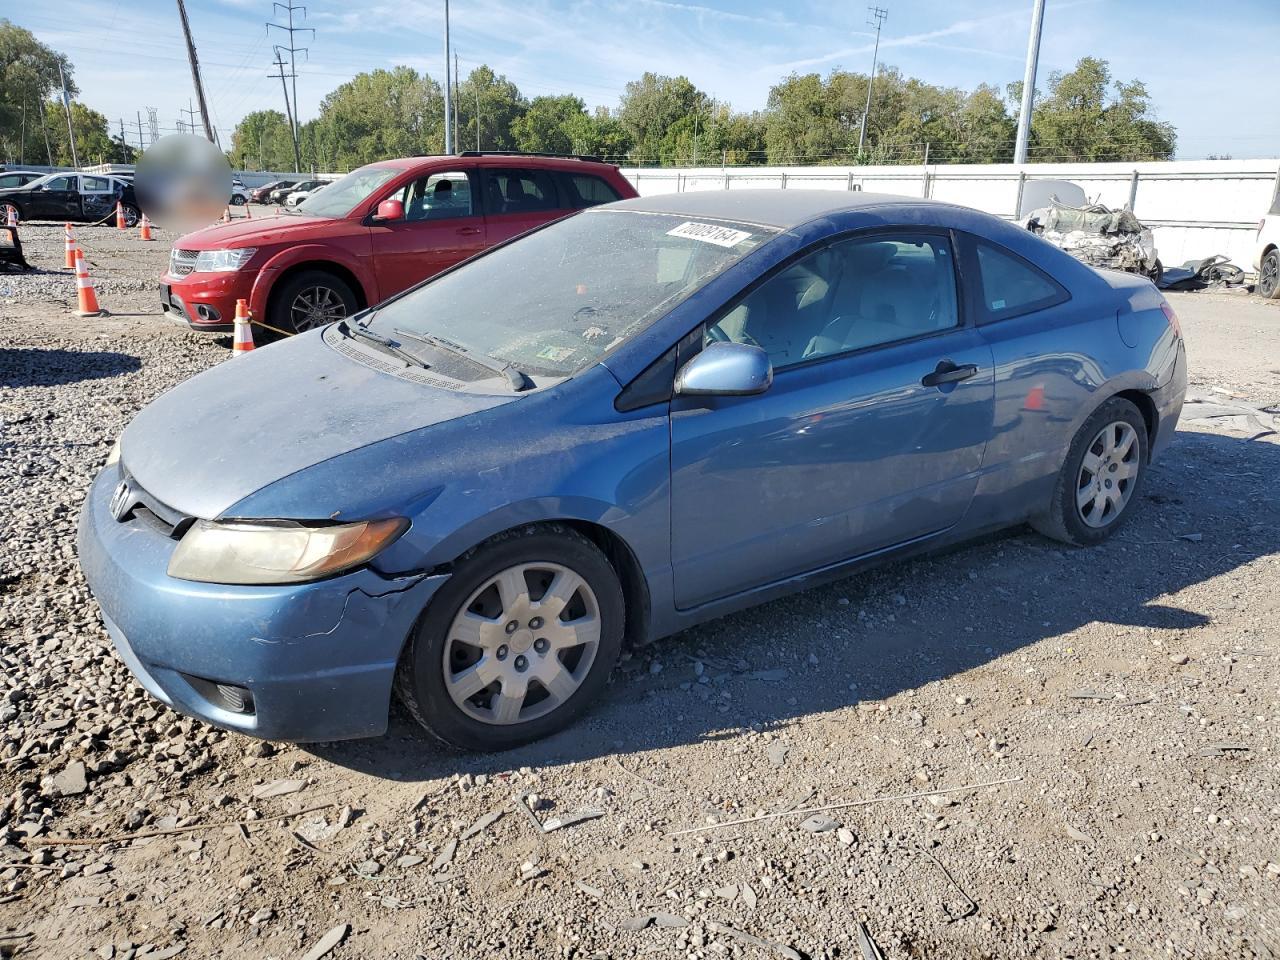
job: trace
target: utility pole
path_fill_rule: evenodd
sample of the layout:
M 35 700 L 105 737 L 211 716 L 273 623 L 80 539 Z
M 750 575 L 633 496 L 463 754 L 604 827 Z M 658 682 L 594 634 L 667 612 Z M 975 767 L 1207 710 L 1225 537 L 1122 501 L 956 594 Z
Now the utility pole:
M 136 123 L 140 153 L 145 150 L 146 147 L 143 133 L 143 125 L 141 119 L 141 111 L 136 111 Z
M 59 62 L 59 73 L 62 90 L 62 97 L 65 110 L 71 155 L 74 167 L 79 170 L 79 165 L 71 114 L 71 101 L 68 92 L 61 62 Z
M 198 59 L 185 7 L 184 0 L 176 0 L 188 54 L 196 96 L 200 106 L 201 116 L 206 138 L 212 143 L 215 139 L 210 120 L 202 82 Z
M 189 97 L 189 107 L 184 109 L 180 108 L 180 113 L 181 113 L 187 116 L 188 121 L 186 125 L 193 131 L 196 129 L 195 118 L 195 111 L 192 107 L 191 99 Z
M 47 120 L 44 108 L 44 100 L 41 96 L 37 101 L 41 127 L 45 142 L 48 165 L 53 167 L 53 157 L 48 133 Z
M 449 25 L 449 0 L 444 0 L 444 56 L 445 72 L 444 95 L 444 153 L 451 156 L 454 152 L 453 137 L 449 120 L 450 118 L 452 98 L 451 92 L 450 59 L 451 55 Z
M 290 105 L 288 90 L 285 81 L 287 76 L 284 71 L 284 65 L 281 47 L 275 47 L 276 57 L 275 65 L 278 69 L 278 74 L 269 74 L 269 76 L 278 76 L 282 84 L 287 116 L 292 135 L 295 161 L 295 173 L 301 173 L 299 144 L 297 136 L 297 129 L 294 122 L 294 117 Z
M 481 152 L 481 138 L 480 115 L 480 99 L 479 86 L 477 82 L 475 91 L 476 107 L 476 151 Z
M 127 164 L 130 147 L 126 138 L 125 129 L 123 118 L 119 118 L 120 139 L 122 150 L 122 162 Z
M 869 9 L 868 25 L 872 25 L 876 28 L 872 68 L 868 80 L 866 102 L 860 128 L 858 150 L 860 156 L 864 151 L 867 128 L 872 99 L 874 77 L 876 72 L 878 60 L 878 47 L 882 25 L 887 16 L 887 10 L 877 7 L 870 7 Z
M 1043 0 L 1034 0 L 1031 28 L 1029 37 L 1014 157 L 1014 162 L 1020 164 L 1026 163 L 1034 100 L 1036 78 L 1045 4 Z
M 24 97 L 22 109 L 22 114 L 20 139 L 19 166 L 25 166 L 25 132 L 26 108 L 26 102 Z
M 455 144 L 461 145 L 459 137 L 459 112 L 460 90 L 460 76 L 458 64 L 458 54 L 455 49 L 454 56 L 454 68 L 453 81 L 454 85 L 453 108 L 453 140 Z
M 310 32 L 315 39 L 315 30 L 311 28 L 294 27 L 294 11 L 301 11 L 304 19 L 307 14 L 307 8 L 302 5 L 277 1 L 273 3 L 273 18 L 278 10 L 284 11 L 287 17 L 287 25 L 270 22 L 266 24 L 268 33 L 273 27 L 287 33 L 289 37 L 289 45 L 285 47 L 276 46 L 277 57 L 281 59 L 282 51 L 290 53 L 290 71 L 288 75 L 292 86 L 292 112 L 289 114 L 294 143 L 295 163 L 299 168 L 296 172 L 300 172 L 299 148 L 299 134 L 300 112 L 297 95 L 296 82 L 296 52 L 302 52 L 309 59 L 309 48 L 296 46 L 294 39 L 295 33 Z M 286 104 L 290 96 L 286 91 Z M 283 78 L 283 68 L 281 64 L 281 73 Z
M 154 107 L 147 107 L 148 119 L 148 130 L 150 134 L 150 141 L 153 146 L 159 138 L 158 109 Z

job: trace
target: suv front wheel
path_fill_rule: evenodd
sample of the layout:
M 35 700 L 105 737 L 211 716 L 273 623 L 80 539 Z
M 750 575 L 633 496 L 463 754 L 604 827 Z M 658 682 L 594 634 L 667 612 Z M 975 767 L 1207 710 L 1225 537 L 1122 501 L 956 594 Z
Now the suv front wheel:
M 358 301 L 350 285 L 334 274 L 321 270 L 307 270 L 287 278 L 273 294 L 266 322 L 292 333 L 302 333 L 345 318 L 358 310 Z

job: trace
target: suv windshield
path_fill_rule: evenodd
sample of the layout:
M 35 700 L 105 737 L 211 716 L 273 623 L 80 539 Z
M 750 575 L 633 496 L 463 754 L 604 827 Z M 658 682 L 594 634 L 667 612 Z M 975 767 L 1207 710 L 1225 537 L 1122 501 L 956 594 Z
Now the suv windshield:
M 681 301 L 777 232 L 770 227 L 717 220 L 691 221 L 682 216 L 624 210 L 590 209 L 499 248 L 384 305 L 372 314 L 368 327 L 403 343 L 416 335 L 533 374 L 562 377 L 588 366 Z
M 307 198 L 297 206 L 300 211 L 313 216 L 332 217 L 346 216 L 358 203 L 367 199 L 370 194 L 399 173 L 399 169 L 371 166 L 358 169 L 334 182 L 327 184 L 324 189 Z

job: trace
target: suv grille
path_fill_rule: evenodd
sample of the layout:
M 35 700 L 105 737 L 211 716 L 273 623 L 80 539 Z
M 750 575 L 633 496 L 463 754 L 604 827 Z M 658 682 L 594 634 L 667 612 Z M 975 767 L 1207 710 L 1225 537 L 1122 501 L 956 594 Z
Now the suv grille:
M 171 275 L 177 277 L 186 276 L 192 272 L 198 255 L 198 251 L 175 248 L 171 249 L 169 269 Z

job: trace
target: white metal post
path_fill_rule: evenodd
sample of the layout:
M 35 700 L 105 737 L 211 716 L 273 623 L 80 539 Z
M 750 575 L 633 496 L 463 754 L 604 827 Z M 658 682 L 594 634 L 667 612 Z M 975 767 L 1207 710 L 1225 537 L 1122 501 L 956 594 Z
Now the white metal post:
M 1031 29 L 1029 39 L 1014 157 L 1014 163 L 1027 163 L 1027 153 L 1034 100 L 1035 86 L 1042 29 L 1045 0 L 1034 0 Z

